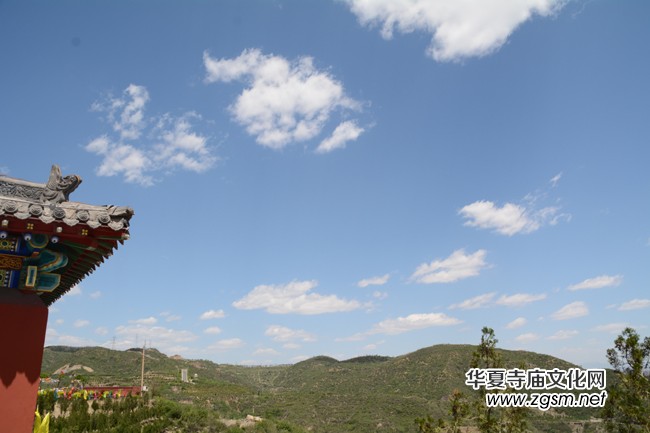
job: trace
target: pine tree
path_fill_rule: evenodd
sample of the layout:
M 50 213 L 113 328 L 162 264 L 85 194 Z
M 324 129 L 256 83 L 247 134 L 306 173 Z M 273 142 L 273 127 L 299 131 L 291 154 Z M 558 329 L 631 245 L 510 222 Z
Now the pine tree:
M 616 371 L 618 381 L 610 386 L 603 414 L 607 432 L 636 433 L 641 432 L 650 433 L 650 381 L 648 368 L 650 367 L 650 337 L 646 337 L 643 341 L 635 330 L 627 327 L 615 341 L 613 348 L 607 350 L 607 357 L 610 364 Z

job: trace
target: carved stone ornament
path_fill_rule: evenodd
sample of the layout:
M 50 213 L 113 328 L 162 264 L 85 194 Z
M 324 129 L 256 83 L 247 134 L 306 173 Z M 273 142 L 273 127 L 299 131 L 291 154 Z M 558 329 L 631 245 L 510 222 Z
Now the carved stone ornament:
M 82 181 L 81 177 L 74 175 L 62 176 L 59 166 L 53 165 L 51 170 L 49 179 L 41 195 L 40 199 L 42 203 L 53 203 L 57 204 L 69 200 L 69 196 L 79 185 Z
M 109 206 L 98 206 L 69 201 L 69 196 L 79 185 L 82 181 L 81 177 L 74 175 L 62 176 L 60 168 L 53 164 L 47 184 L 37 183 L 8 177 L 0 175 L 0 215 L 5 214 L 22 220 L 30 218 L 37 218 L 48 225 L 57 220 L 69 226 L 74 226 L 79 223 L 83 223 L 92 228 L 107 226 L 116 231 L 128 229 L 130 219 L 133 214 L 133 210 L 127 207 Z

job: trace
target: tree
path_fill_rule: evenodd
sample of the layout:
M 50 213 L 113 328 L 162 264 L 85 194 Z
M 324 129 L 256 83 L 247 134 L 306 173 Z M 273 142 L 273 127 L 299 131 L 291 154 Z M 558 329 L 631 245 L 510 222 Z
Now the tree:
M 643 341 L 635 330 L 628 327 L 614 340 L 614 348 L 607 349 L 607 357 L 608 361 L 615 371 L 617 381 L 609 386 L 609 391 L 603 412 L 605 426 L 608 432 L 620 432 L 625 433 L 650 432 L 650 380 L 648 368 L 650 367 L 650 337 L 646 337 Z
M 450 407 L 448 413 L 451 418 L 451 422 L 448 423 L 444 420 L 440 418 L 436 419 L 430 416 L 416 419 L 419 433 L 461 433 L 461 425 L 469 414 L 469 405 L 466 397 L 463 393 L 456 389 L 454 389 L 449 399 Z
M 502 365 L 502 361 L 500 355 L 496 350 L 496 343 L 498 343 L 493 329 L 488 327 L 483 327 L 482 330 L 481 342 L 473 354 L 471 365 L 472 368 L 500 368 Z
M 477 424 L 480 431 L 484 433 L 522 433 L 528 431 L 527 422 L 529 409 L 525 407 L 509 407 L 500 409 L 489 407 L 485 404 L 485 397 L 488 391 L 484 388 L 478 388 L 479 399 L 476 404 L 477 416 Z M 473 354 L 470 367 L 483 369 L 494 368 L 503 368 L 503 364 L 501 356 L 496 349 L 496 345 L 498 342 L 493 329 L 488 327 L 483 327 L 482 330 L 481 342 Z M 497 390 L 490 390 L 491 393 L 500 392 Z
M 494 329 L 487 327 L 482 328 L 481 342 L 473 354 L 470 368 L 479 368 L 483 369 L 492 368 L 501 368 L 502 362 L 500 355 L 496 350 L 496 344 L 498 341 L 495 336 Z M 479 399 L 476 403 L 477 418 L 477 422 L 479 430 L 484 433 L 494 433 L 498 431 L 498 418 L 496 415 L 496 408 L 487 407 L 485 403 L 485 396 L 487 392 L 485 388 L 478 388 Z

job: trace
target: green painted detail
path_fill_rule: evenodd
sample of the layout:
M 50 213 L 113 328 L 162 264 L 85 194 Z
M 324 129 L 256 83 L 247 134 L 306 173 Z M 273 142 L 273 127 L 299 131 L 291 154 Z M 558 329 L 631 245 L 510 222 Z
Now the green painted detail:
M 42 292 L 51 292 L 59 286 L 61 279 L 61 275 L 57 274 L 49 273 L 39 273 L 37 277 L 36 284 L 34 290 Z
M 34 234 L 36 235 L 32 235 L 32 237 L 28 242 L 29 246 L 30 246 L 35 249 L 41 249 L 45 247 L 49 242 L 49 238 L 47 235 L 43 234 Z
M 26 277 L 25 286 L 27 288 L 33 288 L 36 286 L 38 273 L 37 268 L 36 266 L 27 266 L 27 273 Z
M 37 265 L 40 272 L 50 272 L 61 268 L 66 266 L 68 262 L 67 256 L 62 253 L 52 251 L 48 250 L 42 250 L 39 255 L 36 265 Z

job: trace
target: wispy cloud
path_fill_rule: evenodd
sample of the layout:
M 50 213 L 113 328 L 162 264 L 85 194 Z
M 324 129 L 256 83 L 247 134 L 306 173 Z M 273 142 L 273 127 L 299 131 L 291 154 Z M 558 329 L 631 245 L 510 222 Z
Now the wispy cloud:
M 512 295 L 502 295 L 495 303 L 498 305 L 510 307 L 521 307 L 526 305 L 530 303 L 540 301 L 546 299 L 547 295 L 542 293 L 542 294 L 517 293 Z
M 463 248 L 455 251 L 447 258 L 440 260 L 435 260 L 430 263 L 424 263 L 418 266 L 415 271 L 410 277 L 410 281 L 426 284 L 439 283 L 448 283 L 479 275 L 480 271 L 488 265 L 485 263 L 486 250 L 479 250 L 472 254 L 465 254 Z
M 646 308 L 650 308 L 650 299 L 634 299 L 624 303 L 619 306 L 618 311 L 626 311 Z
M 77 284 L 76 284 L 72 286 L 66 295 L 69 296 L 74 296 L 81 295 L 83 292 L 81 287 Z
M 217 310 L 209 310 L 201 314 L 199 318 L 202 320 L 208 320 L 221 318 L 225 317 L 225 312 L 221 309 Z
M 521 233 L 524 234 L 533 232 L 547 224 L 554 225 L 558 222 L 560 218 L 568 218 L 568 215 L 559 213 L 560 209 L 559 207 L 550 206 L 539 209 L 532 209 L 525 206 L 511 203 L 507 203 L 500 207 L 490 201 L 477 201 L 463 207 L 459 212 L 467 221 L 463 225 L 485 229 L 491 229 L 501 234 L 509 236 Z
M 532 333 L 525 333 L 515 337 L 515 341 L 522 343 L 527 343 L 538 340 L 540 338 L 538 334 Z
M 121 325 L 115 328 L 115 334 L 119 337 L 114 346 L 119 349 L 126 349 L 139 346 L 146 342 L 148 346 L 152 345 L 162 351 L 183 352 L 189 349 L 180 343 L 187 343 L 196 340 L 198 337 L 190 331 L 184 330 L 180 330 L 142 323 L 135 323 L 127 325 Z
M 579 334 L 580 333 L 576 330 L 559 330 L 554 334 L 546 338 L 549 340 L 562 340 L 569 339 Z
M 316 337 L 312 334 L 303 330 L 296 330 L 286 327 L 278 325 L 272 325 L 267 327 L 264 335 L 271 337 L 274 341 L 283 342 L 301 341 L 306 342 L 311 342 L 316 341 Z
M 465 58 L 485 56 L 497 50 L 505 43 L 516 28 L 536 15 L 545 17 L 551 15 L 563 6 L 565 0 L 512 1 L 480 0 L 457 1 L 431 0 L 392 0 L 384 1 L 344 0 L 363 26 L 381 27 L 381 35 L 386 39 L 392 38 L 395 31 L 403 33 L 422 32 L 430 34 L 432 39 L 426 53 L 437 61 L 457 61 Z
M 566 289 L 572 291 L 590 289 L 595 289 L 607 287 L 613 287 L 618 286 L 623 282 L 623 277 L 620 275 L 611 276 L 607 275 L 602 275 L 597 277 L 586 279 L 579 283 L 570 286 Z
M 357 283 L 358 287 L 364 288 L 373 285 L 382 285 L 386 284 L 389 280 L 390 276 L 389 274 L 386 274 L 382 276 L 373 277 L 361 280 Z
M 473 297 L 465 300 L 460 303 L 454 304 L 449 307 L 449 309 L 457 309 L 468 310 L 481 308 L 486 307 L 491 303 L 496 293 L 492 292 Z
M 213 344 L 208 346 L 208 350 L 223 351 L 231 350 L 243 347 L 245 345 L 244 341 L 238 338 L 233 338 L 229 339 L 224 339 L 220 340 Z
M 373 298 L 380 300 L 386 299 L 388 297 L 388 293 L 386 292 L 378 291 L 374 291 L 372 294 Z
M 518 317 L 506 325 L 506 329 L 515 329 L 519 328 L 523 326 L 527 323 L 527 320 L 523 317 Z
M 157 319 L 156 318 L 151 316 L 152 317 L 143 318 L 135 320 L 129 321 L 129 323 L 145 325 L 152 325 L 157 323 Z
M 335 128 L 331 135 L 322 141 L 316 149 L 316 153 L 328 153 L 334 150 L 345 148 L 348 142 L 356 140 L 365 130 L 354 121 L 344 121 Z
M 233 303 L 236 308 L 245 310 L 262 309 L 273 314 L 288 314 L 292 313 L 306 315 L 351 311 L 362 307 L 358 301 L 342 299 L 334 295 L 323 295 L 316 293 L 309 293 L 318 285 L 317 281 L 295 281 L 282 285 L 261 285 L 257 286 L 243 298 Z
M 611 323 L 594 327 L 592 330 L 593 331 L 601 333 L 618 334 L 624 330 L 630 324 L 626 323 L 618 322 L 620 323 Z
M 215 335 L 220 334 L 222 331 L 219 327 L 215 326 L 205 328 L 203 332 L 206 334 Z
M 581 301 L 577 301 L 566 305 L 555 312 L 550 316 L 556 320 L 564 320 L 576 318 L 581 317 L 588 315 L 589 311 L 587 305 Z
M 555 188 L 558 184 L 563 174 L 561 171 L 560 173 L 559 173 L 550 179 L 549 183 L 551 184 L 551 187 Z
M 278 351 L 272 348 L 258 348 L 260 349 L 256 349 L 253 353 L 253 355 L 257 356 L 261 355 L 268 356 L 275 356 L 280 354 Z
M 79 319 L 81 320 L 76 320 L 73 325 L 74 327 L 79 328 L 85 327 L 89 325 L 90 323 L 91 322 L 87 320 L 83 320 Z
M 205 52 L 203 57 L 207 83 L 239 81 L 245 81 L 246 87 L 229 108 L 233 116 L 260 145 L 274 149 L 281 149 L 289 144 L 309 140 L 319 135 L 336 111 L 345 113 L 360 109 L 361 104 L 347 96 L 342 84 L 325 71 L 321 71 L 316 68 L 312 57 L 301 57 L 293 62 L 281 56 L 264 54 L 258 49 L 249 49 L 242 52 L 238 57 L 230 59 L 215 59 Z M 317 149 L 318 153 L 326 153 L 345 146 L 347 142 L 357 139 L 364 130 L 354 121 L 347 120 L 340 123 L 329 138 L 323 140 Z
M 104 113 L 112 128 L 112 133 L 99 136 L 89 142 L 85 147 L 87 151 L 102 157 L 102 162 L 96 170 L 97 175 L 102 176 L 122 175 L 127 182 L 150 186 L 155 182 L 154 175 L 162 175 L 178 169 L 200 173 L 206 171 L 215 164 L 217 158 L 208 146 L 208 138 L 193 130 L 192 121 L 201 121 L 201 116 L 193 112 L 187 112 L 178 117 L 167 114 L 149 118 L 145 113 L 146 106 L 150 99 L 147 89 L 143 86 L 131 84 L 124 91 L 121 97 L 108 97 L 93 104 L 92 110 Z
M 441 326 L 450 326 L 462 323 L 462 321 L 456 318 L 448 316 L 442 313 L 430 313 L 426 314 L 413 314 L 403 317 L 399 317 L 395 319 L 388 319 L 378 323 L 367 334 L 381 334 L 394 335 L 416 330 L 432 327 Z

